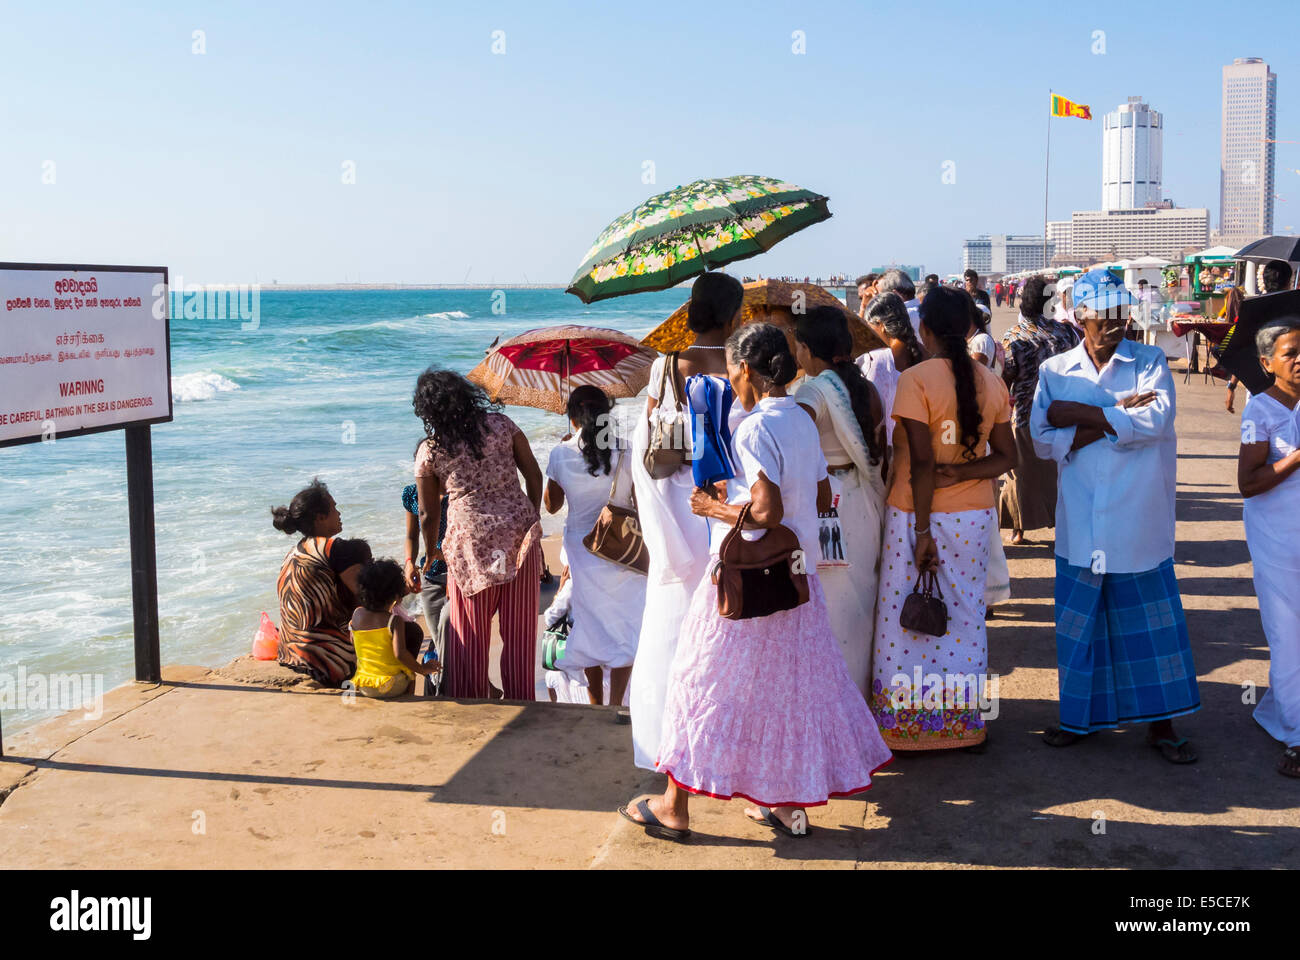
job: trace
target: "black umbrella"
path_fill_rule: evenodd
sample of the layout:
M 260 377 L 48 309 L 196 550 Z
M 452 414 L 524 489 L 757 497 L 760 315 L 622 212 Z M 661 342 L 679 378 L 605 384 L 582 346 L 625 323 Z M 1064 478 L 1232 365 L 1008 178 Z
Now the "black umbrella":
M 1280 236 L 1269 236 L 1253 242 L 1239 250 L 1233 257 L 1240 259 L 1246 258 L 1259 261 L 1265 260 L 1300 261 L 1300 237 Z
M 1300 317 L 1300 290 L 1291 290 L 1247 298 L 1242 302 L 1238 319 L 1219 346 L 1218 355 L 1221 365 L 1240 380 L 1252 394 L 1261 393 L 1272 385 L 1273 378 L 1260 365 L 1256 344 L 1256 333 L 1270 321 L 1285 317 Z

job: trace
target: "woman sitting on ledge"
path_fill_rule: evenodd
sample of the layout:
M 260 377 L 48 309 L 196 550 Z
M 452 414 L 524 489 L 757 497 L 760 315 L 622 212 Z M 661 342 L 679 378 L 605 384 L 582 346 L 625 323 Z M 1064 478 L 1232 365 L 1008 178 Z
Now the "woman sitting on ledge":
M 287 507 L 272 507 L 273 526 L 288 534 L 299 534 L 302 538 L 284 559 L 277 585 L 281 608 L 278 663 L 309 675 L 325 686 L 338 687 L 355 673 L 356 657 L 348 626 L 357 601 L 357 577 L 363 565 L 371 560 L 371 549 L 364 539 L 348 540 L 337 537 L 343 525 L 335 502 L 325 485 L 315 478 L 309 486 L 298 493 Z

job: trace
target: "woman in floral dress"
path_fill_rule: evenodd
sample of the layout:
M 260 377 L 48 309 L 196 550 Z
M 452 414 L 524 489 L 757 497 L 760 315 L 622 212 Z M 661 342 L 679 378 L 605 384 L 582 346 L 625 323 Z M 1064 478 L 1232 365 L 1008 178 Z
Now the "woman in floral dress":
M 450 697 L 483 698 L 489 697 L 488 662 L 492 618 L 499 615 L 502 684 L 506 699 L 533 700 L 541 559 L 539 510 L 544 480 L 524 434 L 510 419 L 496 410 L 481 389 L 453 371 L 429 369 L 418 378 L 412 407 L 425 426 L 427 437 L 416 455 L 415 474 L 426 571 L 439 559 L 444 559 L 449 571 L 447 592 L 448 616 L 443 692 Z M 448 496 L 448 521 L 441 548 L 438 544 L 442 496 Z M 523 475 L 528 492 L 519 487 L 518 473 Z

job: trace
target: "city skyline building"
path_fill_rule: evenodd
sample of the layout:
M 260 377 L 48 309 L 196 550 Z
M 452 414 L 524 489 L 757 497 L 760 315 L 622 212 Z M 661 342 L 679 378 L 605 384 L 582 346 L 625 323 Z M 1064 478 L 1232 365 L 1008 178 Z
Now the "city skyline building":
M 1068 254 L 1099 261 L 1144 256 L 1156 256 L 1172 261 L 1180 261 L 1185 251 L 1202 249 L 1209 245 L 1210 211 L 1206 208 L 1178 208 L 1166 201 L 1141 208 L 1124 210 L 1074 211 L 1071 218 Z
M 972 269 L 981 275 L 1013 273 L 1025 270 L 1040 269 L 1048 265 L 1055 251 L 1052 243 L 1046 243 L 1047 263 L 1044 262 L 1044 240 L 1043 236 L 1019 235 L 997 235 L 983 234 L 975 238 L 964 240 L 962 248 L 963 270 Z
M 1162 198 L 1162 167 L 1163 119 L 1160 113 L 1153 110 L 1138 97 L 1129 97 L 1127 102 L 1103 116 L 1102 211 L 1142 208 L 1149 203 L 1158 203 Z
M 1260 57 L 1238 58 L 1222 68 L 1222 97 L 1219 236 L 1230 244 L 1240 245 L 1272 234 L 1275 179 L 1276 103 L 1277 77 Z

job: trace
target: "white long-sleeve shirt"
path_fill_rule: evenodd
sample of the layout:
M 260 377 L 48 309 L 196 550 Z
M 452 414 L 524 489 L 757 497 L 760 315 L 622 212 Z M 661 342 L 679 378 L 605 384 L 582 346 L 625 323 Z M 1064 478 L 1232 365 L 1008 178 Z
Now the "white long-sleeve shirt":
M 1105 366 L 1098 371 L 1083 344 L 1043 361 L 1031 411 L 1030 430 L 1037 455 L 1056 461 L 1060 466 L 1056 515 L 1056 554 L 1074 566 L 1091 568 L 1098 573 L 1135 573 L 1154 569 L 1174 555 L 1176 476 L 1175 388 L 1162 348 L 1123 340 Z M 1072 452 L 1076 427 L 1058 428 L 1049 425 L 1046 412 L 1055 399 L 1101 406 L 1114 433 Z M 1126 409 L 1117 404 L 1128 395 L 1155 390 L 1157 399 L 1145 406 Z

